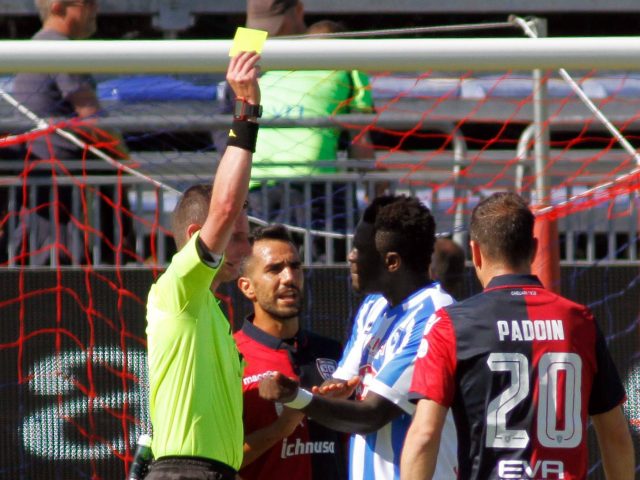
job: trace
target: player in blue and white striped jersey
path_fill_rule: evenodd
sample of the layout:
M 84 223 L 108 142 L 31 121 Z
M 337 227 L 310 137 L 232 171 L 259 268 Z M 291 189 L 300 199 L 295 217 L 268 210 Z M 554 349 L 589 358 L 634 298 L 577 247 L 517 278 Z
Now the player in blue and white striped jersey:
M 401 413 L 376 431 L 363 435 L 352 435 L 350 447 L 350 479 L 399 479 L 399 460 L 405 436 L 416 407 L 407 399 L 418 349 L 428 318 L 439 308 L 453 303 L 451 297 L 441 289 L 439 283 L 433 283 L 418 290 L 398 305 L 391 306 L 384 296 L 377 294 L 367 296 L 358 311 L 352 333 L 334 378 L 346 381 L 358 375 L 362 380 L 356 389 L 356 399 L 362 401 L 372 392 L 384 398 L 401 409 Z M 457 445 L 454 423 L 450 422 L 442 440 L 438 465 L 441 474 L 435 478 L 446 479 L 454 478 L 457 462 Z
M 301 409 L 316 421 L 336 430 L 353 433 L 350 452 L 350 479 L 398 479 L 401 449 L 415 408 L 407 399 L 416 356 L 428 318 L 439 308 L 451 304 L 453 299 L 429 278 L 428 269 L 434 243 L 435 224 L 429 210 L 413 197 L 378 197 L 366 210 L 354 238 L 354 247 L 349 255 L 352 283 L 356 291 L 369 294 L 358 311 L 351 336 L 338 368 L 330 381 L 312 393 L 299 388 L 296 382 L 280 374 L 263 380 L 259 391 L 264 398 L 287 403 L 289 407 Z M 454 425 L 450 419 L 442 440 L 436 478 L 440 480 L 455 478 L 457 466 L 457 445 Z M 354 392 L 356 399 L 348 399 Z

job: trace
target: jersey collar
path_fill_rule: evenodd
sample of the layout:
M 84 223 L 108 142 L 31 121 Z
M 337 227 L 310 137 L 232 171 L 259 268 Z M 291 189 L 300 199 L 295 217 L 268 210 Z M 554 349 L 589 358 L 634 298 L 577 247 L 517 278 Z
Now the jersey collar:
M 301 346 L 306 344 L 307 340 L 307 335 L 304 330 L 300 329 L 294 338 L 293 345 L 277 337 L 271 335 L 260 329 L 253 324 L 254 314 L 251 314 L 246 317 L 242 327 L 242 332 L 248 337 L 255 341 L 272 349 L 283 349 L 295 352 Z
M 537 276 L 528 274 L 506 274 L 493 277 L 490 281 L 485 289 L 485 291 L 489 289 L 505 287 L 524 286 L 544 287 Z

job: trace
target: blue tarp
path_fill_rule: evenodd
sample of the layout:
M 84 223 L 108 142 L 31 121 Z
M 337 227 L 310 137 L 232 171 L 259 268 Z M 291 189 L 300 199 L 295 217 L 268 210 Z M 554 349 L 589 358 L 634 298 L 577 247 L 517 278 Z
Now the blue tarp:
M 496 97 L 501 98 L 527 98 L 533 94 L 533 84 L 531 76 L 512 74 L 510 75 L 484 75 L 469 78 L 429 76 L 425 77 L 406 75 L 384 75 L 371 77 L 372 94 L 376 100 L 394 99 L 398 97 L 415 98 L 465 99 L 474 100 Z M 113 78 L 98 83 L 98 96 L 100 100 L 126 102 L 128 103 L 196 100 L 211 101 L 217 98 L 218 83 L 202 84 L 202 77 L 199 82 L 176 78 L 168 75 L 138 75 Z M 640 98 L 640 74 L 635 73 L 602 73 L 598 76 L 582 78 L 576 75 L 575 79 L 591 99 L 617 98 Z M 548 82 L 548 95 L 552 98 L 562 98 L 575 96 L 570 87 L 563 79 L 551 78 Z M 10 92 L 12 88 L 12 77 L 0 77 L 0 87 Z
M 207 85 L 203 86 L 168 76 L 148 76 L 130 76 L 111 79 L 99 83 L 97 88 L 99 100 L 104 100 L 128 102 L 196 100 L 216 100 L 217 85 Z

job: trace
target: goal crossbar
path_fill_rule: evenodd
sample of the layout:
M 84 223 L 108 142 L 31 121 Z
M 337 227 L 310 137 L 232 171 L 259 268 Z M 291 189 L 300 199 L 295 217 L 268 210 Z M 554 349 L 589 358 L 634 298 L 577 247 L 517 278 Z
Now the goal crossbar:
M 549 69 L 567 68 L 576 69 L 640 69 L 640 37 L 566 37 L 558 38 L 392 39 L 309 39 L 289 40 L 271 39 L 266 42 L 261 63 L 264 69 L 348 69 L 379 70 L 382 65 L 387 71 L 409 71 L 471 69 L 479 71 Z M 32 72 L 157 73 L 161 72 L 182 73 L 222 72 L 226 70 L 231 40 L 95 41 L 0 41 L 0 73 Z

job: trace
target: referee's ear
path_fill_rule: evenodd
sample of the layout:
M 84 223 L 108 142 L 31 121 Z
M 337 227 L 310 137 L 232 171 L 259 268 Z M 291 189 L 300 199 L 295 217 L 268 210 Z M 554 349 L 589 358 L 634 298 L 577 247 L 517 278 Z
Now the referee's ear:
M 251 281 L 248 277 L 240 276 L 237 281 L 237 285 L 239 289 L 247 299 L 253 302 L 256 300 L 256 295 Z

